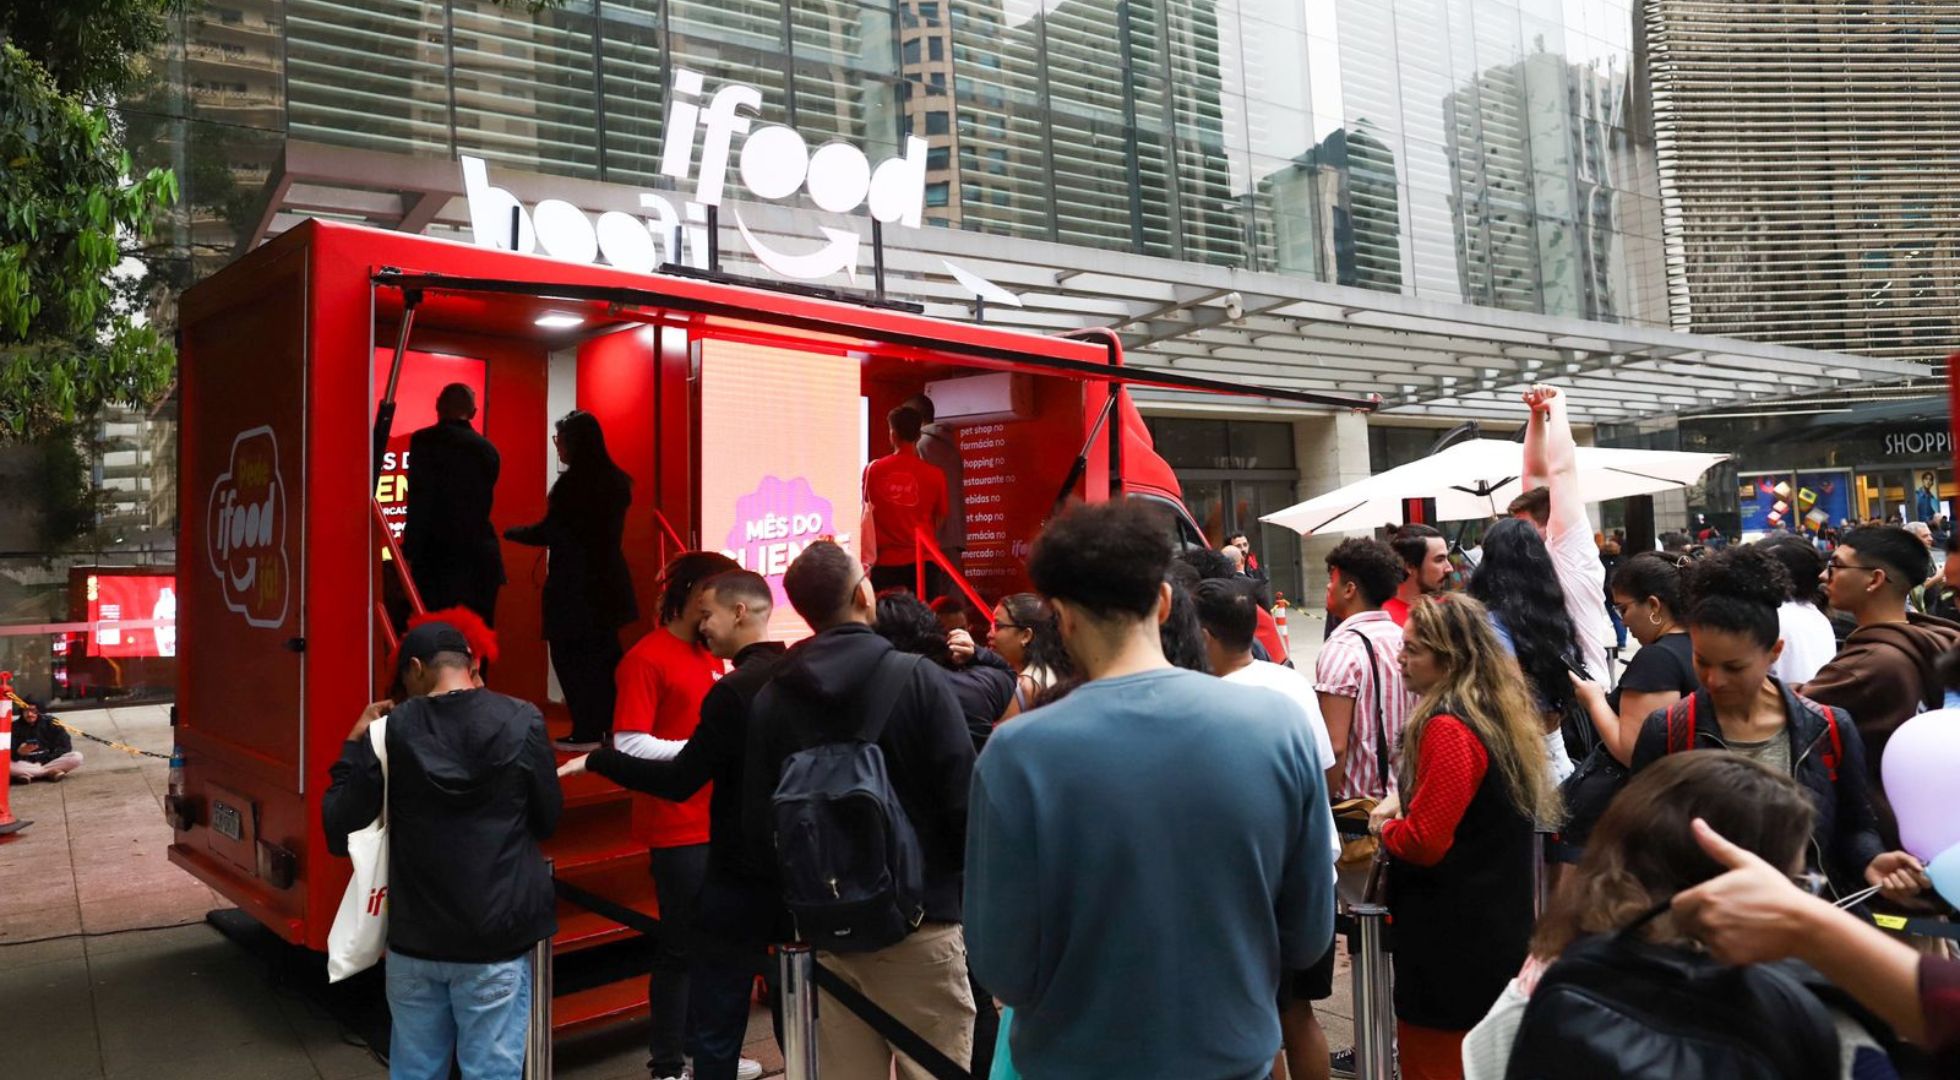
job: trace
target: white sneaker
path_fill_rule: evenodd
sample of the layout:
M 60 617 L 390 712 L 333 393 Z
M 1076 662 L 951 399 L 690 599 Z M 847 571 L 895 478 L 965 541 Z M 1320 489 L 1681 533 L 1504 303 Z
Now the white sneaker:
M 743 1057 L 738 1060 L 736 1075 L 737 1080 L 760 1080 L 764 1073 L 763 1066 L 757 1061 Z M 671 1080 L 693 1080 L 693 1069 L 691 1059 L 684 1071 L 683 1076 Z

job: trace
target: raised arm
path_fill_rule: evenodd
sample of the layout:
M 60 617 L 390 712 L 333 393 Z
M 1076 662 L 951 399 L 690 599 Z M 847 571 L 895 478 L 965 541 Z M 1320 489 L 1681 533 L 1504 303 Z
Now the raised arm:
M 1550 536 L 1558 536 L 1575 529 L 1590 533 L 1590 526 L 1577 480 L 1577 455 L 1564 397 L 1556 387 L 1540 384 L 1532 387 L 1524 397 L 1531 410 L 1524 447 L 1523 483 L 1526 491 L 1541 485 L 1550 489 L 1550 517 L 1547 531 Z

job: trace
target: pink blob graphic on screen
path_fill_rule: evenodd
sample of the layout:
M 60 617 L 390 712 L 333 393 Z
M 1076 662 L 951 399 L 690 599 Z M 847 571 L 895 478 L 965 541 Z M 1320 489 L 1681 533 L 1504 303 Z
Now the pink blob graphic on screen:
M 726 539 L 725 554 L 769 580 L 778 605 L 787 602 L 781 579 L 790 562 L 810 543 L 835 533 L 832 502 L 819 496 L 803 476 L 785 480 L 768 475 L 755 491 L 736 500 L 734 524 Z

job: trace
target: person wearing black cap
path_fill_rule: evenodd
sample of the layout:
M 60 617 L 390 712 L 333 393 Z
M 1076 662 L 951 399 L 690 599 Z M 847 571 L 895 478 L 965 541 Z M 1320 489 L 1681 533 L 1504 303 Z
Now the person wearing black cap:
M 557 827 L 563 801 L 542 716 L 534 705 L 476 686 L 469 640 L 452 624 L 430 620 L 412 628 L 402 639 L 395 668 L 403 701 L 369 704 L 350 732 L 322 802 L 323 826 L 331 853 L 346 856 L 348 836 L 388 809 L 390 840 L 386 981 L 393 1026 L 389 1056 L 392 1077 L 446 1079 L 452 1055 L 466 1078 L 521 1078 L 531 989 L 527 957 L 535 943 L 556 933 L 555 904 L 549 869 L 538 847 Z M 367 736 L 370 723 L 385 714 L 389 767 L 385 775 Z

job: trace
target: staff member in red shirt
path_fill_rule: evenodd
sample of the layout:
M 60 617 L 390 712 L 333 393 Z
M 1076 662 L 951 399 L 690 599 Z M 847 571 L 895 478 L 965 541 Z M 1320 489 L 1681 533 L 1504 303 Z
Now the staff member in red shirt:
M 614 715 L 614 749 L 634 757 L 662 760 L 676 756 L 699 724 L 701 702 L 722 673 L 722 664 L 698 641 L 702 611 L 696 595 L 701 584 L 718 574 L 740 568 L 733 560 L 714 552 L 686 552 L 669 563 L 662 575 L 661 627 L 647 634 L 628 651 L 616 670 L 617 702 Z M 690 924 L 708 867 L 710 784 L 679 804 L 636 793 L 633 800 L 633 833 L 648 849 L 662 925 L 672 930 L 655 947 L 649 982 L 649 1067 L 654 1080 L 683 1077 L 686 1064 L 688 1005 L 687 959 L 679 936 Z
M 871 517 L 874 543 L 870 578 L 877 592 L 892 588 L 917 589 L 916 532 L 921 529 L 934 536 L 949 512 L 946 474 L 920 457 L 917 446 L 924 424 L 922 413 L 903 405 L 887 414 L 893 454 L 873 460 L 864 470 L 863 493 Z M 928 586 L 930 595 L 942 592 L 939 573 L 934 566 Z

